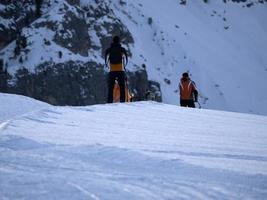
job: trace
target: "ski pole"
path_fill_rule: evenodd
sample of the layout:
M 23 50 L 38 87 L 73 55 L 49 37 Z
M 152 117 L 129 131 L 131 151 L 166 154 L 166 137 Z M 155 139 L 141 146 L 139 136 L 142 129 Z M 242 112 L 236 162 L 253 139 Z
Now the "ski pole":
M 202 108 L 200 103 L 198 101 L 196 102 L 198 105 L 200 110 Z

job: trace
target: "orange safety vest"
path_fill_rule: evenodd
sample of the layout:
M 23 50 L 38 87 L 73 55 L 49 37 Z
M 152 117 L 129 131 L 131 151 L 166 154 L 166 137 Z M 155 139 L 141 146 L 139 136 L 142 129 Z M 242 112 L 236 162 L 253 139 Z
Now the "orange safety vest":
M 181 80 L 180 85 L 179 83 L 180 93 L 180 99 L 185 100 L 192 100 L 193 98 L 193 91 L 197 89 L 196 88 L 194 82 L 193 82 L 189 79 L 187 80 Z

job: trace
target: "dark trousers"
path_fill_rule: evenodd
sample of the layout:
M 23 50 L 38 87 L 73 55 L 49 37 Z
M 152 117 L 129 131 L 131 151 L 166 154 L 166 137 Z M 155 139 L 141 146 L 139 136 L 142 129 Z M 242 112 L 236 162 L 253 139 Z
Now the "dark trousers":
M 184 100 L 180 99 L 180 105 L 183 107 L 188 107 L 195 108 L 194 100 Z
M 113 92 L 115 81 L 116 80 L 117 80 L 120 88 L 120 102 L 125 102 L 125 72 L 123 71 L 112 71 L 114 72 L 109 72 L 108 79 L 108 103 L 112 103 L 113 101 Z

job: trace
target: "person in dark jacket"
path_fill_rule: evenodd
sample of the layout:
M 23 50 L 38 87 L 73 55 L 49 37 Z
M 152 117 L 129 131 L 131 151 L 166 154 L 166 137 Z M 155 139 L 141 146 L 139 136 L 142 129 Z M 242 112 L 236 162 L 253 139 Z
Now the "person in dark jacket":
M 184 73 L 183 74 L 179 84 L 180 94 L 180 105 L 183 107 L 190 107 L 195 108 L 195 103 L 193 102 L 198 102 L 198 92 L 195 83 L 189 78 L 189 74 L 186 72 Z
M 125 102 L 125 66 L 126 66 L 128 62 L 128 58 L 126 50 L 121 46 L 120 42 L 120 38 L 117 36 L 115 36 L 109 48 L 106 50 L 105 55 L 105 64 L 107 65 L 109 64 L 110 71 L 108 75 L 108 103 L 113 103 L 113 92 L 115 81 L 116 79 L 118 83 L 120 88 L 120 102 Z

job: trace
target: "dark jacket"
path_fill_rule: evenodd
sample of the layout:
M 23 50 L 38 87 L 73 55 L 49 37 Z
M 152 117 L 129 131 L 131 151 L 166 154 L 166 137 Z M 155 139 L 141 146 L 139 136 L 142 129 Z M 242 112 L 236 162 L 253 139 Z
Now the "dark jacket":
M 120 43 L 112 43 L 110 47 L 106 50 L 105 55 L 105 63 L 106 65 L 108 60 L 110 63 L 111 64 L 122 64 L 123 60 L 123 55 L 125 56 L 126 62 L 125 64 L 127 64 L 128 60 L 127 52 L 126 52 L 125 48 L 122 47 Z

